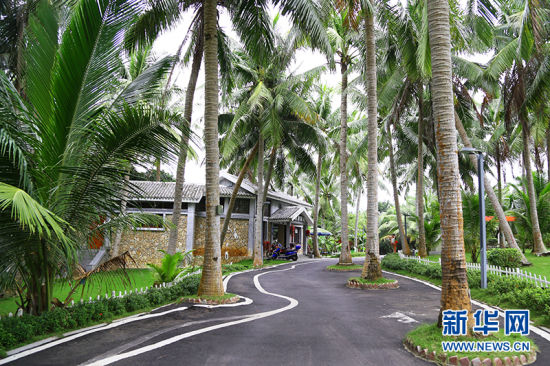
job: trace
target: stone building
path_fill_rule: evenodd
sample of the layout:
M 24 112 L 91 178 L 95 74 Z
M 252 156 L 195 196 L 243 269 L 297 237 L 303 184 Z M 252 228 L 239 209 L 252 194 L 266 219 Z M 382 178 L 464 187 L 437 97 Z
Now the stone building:
M 312 225 L 312 220 L 308 212 L 312 206 L 300 199 L 279 191 L 269 190 L 264 208 L 262 241 L 276 241 L 286 246 L 292 243 L 301 245 L 305 249 L 307 225 Z M 222 251 L 223 262 L 232 262 L 251 257 L 253 253 L 254 233 L 254 223 L 256 219 L 257 186 L 244 179 L 238 192 L 230 223 Z M 200 260 L 204 251 L 205 229 L 205 186 L 196 184 L 183 184 L 182 214 L 180 220 L 177 251 L 187 251 L 194 249 L 193 254 Z M 163 255 L 159 250 L 167 248 L 169 231 L 162 227 L 136 227 L 123 232 L 119 246 L 119 253 L 129 251 L 139 267 L 145 267 L 147 263 L 159 263 Z M 175 186 L 173 182 L 131 181 L 141 193 L 139 198 L 129 198 L 127 212 L 143 212 L 159 215 L 166 221 L 171 221 Z M 223 225 L 230 199 L 237 177 L 223 172 L 220 177 L 220 203 L 223 207 L 223 212 L 220 216 L 220 229 Z M 109 244 L 114 238 L 114 234 L 100 245 L 93 249 L 86 267 L 92 268 L 105 258 Z

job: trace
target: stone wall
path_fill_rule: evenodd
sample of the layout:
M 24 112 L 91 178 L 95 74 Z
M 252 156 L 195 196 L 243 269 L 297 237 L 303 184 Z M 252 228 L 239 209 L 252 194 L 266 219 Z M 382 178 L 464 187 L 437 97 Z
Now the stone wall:
M 245 259 L 250 258 L 250 254 L 248 252 L 248 219 L 236 219 L 232 218 L 226 235 L 224 245 L 222 249 L 222 263 L 236 262 Z M 195 265 L 201 264 L 204 253 L 204 249 L 206 225 L 206 219 L 203 217 L 195 217 L 195 224 L 193 253 L 196 257 Z M 224 219 L 220 218 L 220 229 L 223 227 Z M 225 259 L 225 253 L 228 252 L 228 260 Z
M 159 249 L 166 250 L 168 244 L 169 230 L 163 231 L 135 230 L 126 230 L 123 234 L 121 239 L 119 251 L 121 253 L 128 251 L 140 268 L 147 267 L 147 263 L 160 264 L 164 254 L 158 251 Z M 248 252 L 248 219 L 232 219 L 227 232 L 224 246 L 222 249 L 222 263 L 235 262 L 251 257 Z M 195 220 L 193 253 L 196 257 L 196 265 L 202 263 L 202 257 L 204 253 L 205 232 L 206 228 L 205 218 L 196 216 Z M 186 243 L 187 215 L 182 215 L 180 219 L 177 250 L 178 252 L 185 251 Z M 166 215 L 166 220 L 171 221 L 171 215 Z M 220 229 L 223 225 L 224 219 L 221 218 Z M 229 258 L 225 261 L 225 252 L 227 252 Z M 114 240 L 114 234 L 110 241 Z
M 120 244 L 119 253 L 129 251 L 130 255 L 134 258 L 138 267 L 142 268 L 147 267 L 147 263 L 160 264 L 164 254 L 158 251 L 161 249 L 166 251 L 168 243 L 169 230 L 161 231 L 137 230 L 130 229 L 125 231 L 122 236 Z M 180 217 L 178 240 L 176 251 L 181 252 L 186 250 L 186 240 L 187 218 L 186 214 Z M 166 215 L 166 220 L 170 222 L 172 215 Z M 114 240 L 114 236 L 111 240 Z

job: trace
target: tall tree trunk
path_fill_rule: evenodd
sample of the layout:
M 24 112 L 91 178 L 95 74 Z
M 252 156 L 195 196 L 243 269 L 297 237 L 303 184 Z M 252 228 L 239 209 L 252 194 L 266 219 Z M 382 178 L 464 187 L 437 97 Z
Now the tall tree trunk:
M 531 168 L 529 147 L 530 141 L 530 132 L 526 116 L 522 115 L 520 118 L 522 128 L 523 148 L 523 158 L 527 188 L 527 192 L 529 199 L 529 210 L 532 226 L 534 247 L 533 252 L 538 254 L 546 252 L 547 250 L 543 242 L 538 217 L 537 206 L 536 208 L 537 200 L 533 179 L 533 176 Z
M 155 177 L 155 181 L 160 182 L 161 178 L 161 162 L 160 158 L 156 158 L 155 163 L 156 173 Z
M 417 170 L 416 193 L 416 211 L 418 227 L 418 248 L 420 257 L 425 258 L 428 254 L 427 252 L 424 223 L 424 162 L 423 145 L 424 127 L 423 104 L 423 87 L 421 84 L 418 99 L 418 147 Z
M 241 169 L 238 177 L 233 189 L 229 204 L 223 226 L 221 231 L 220 238 L 220 245 L 223 246 L 225 238 L 231 218 L 235 203 L 237 198 L 237 194 L 241 186 L 242 182 L 250 164 L 254 157 L 257 151 L 258 147 L 258 141 L 251 151 L 245 163 Z
M 204 134 L 206 170 L 205 184 L 206 188 L 206 224 L 203 269 L 198 291 L 198 296 L 220 296 L 224 294 L 221 266 L 220 226 L 220 218 L 217 212 L 220 201 L 219 178 L 218 116 L 218 91 L 217 30 L 217 0 L 204 0 L 203 14 L 204 20 L 204 48 L 205 70 L 205 99 Z
M 347 209 L 348 199 L 348 183 L 347 160 L 347 85 L 348 81 L 346 60 L 342 57 L 341 62 L 341 80 L 342 84 L 341 99 L 340 128 L 340 142 L 339 146 L 340 158 L 340 193 L 341 215 L 341 251 L 339 259 L 339 264 L 352 264 L 352 259 L 349 246 L 348 221 L 348 213 Z
M 271 151 L 270 156 L 270 160 L 269 160 L 267 173 L 265 177 L 264 189 L 263 194 L 263 202 L 265 202 L 266 201 L 270 183 L 274 166 L 276 158 L 276 156 L 277 146 L 274 146 Z
M 319 251 L 318 236 L 319 209 L 320 187 L 322 161 L 321 153 L 319 151 L 318 156 L 316 171 L 315 196 L 314 200 L 313 215 L 313 249 L 315 258 L 320 258 L 321 256 Z
M 111 258 L 115 257 L 119 255 L 119 249 L 122 236 L 123 230 L 122 228 L 117 228 L 115 235 L 115 239 L 113 244 L 111 248 L 110 255 Z M 125 191 L 123 192 L 123 196 L 121 200 L 121 206 L 120 215 L 126 215 L 128 193 L 127 188 L 129 184 L 129 176 L 127 173 L 124 177 L 124 183 Z
M 258 267 L 263 265 L 262 244 L 263 208 L 263 199 L 264 167 L 264 139 L 260 132 L 258 142 L 258 146 L 257 189 L 256 215 L 254 240 L 253 259 L 253 266 Z
M 390 123 L 386 124 L 386 128 L 388 139 L 388 149 L 390 161 L 390 172 L 393 190 L 394 202 L 396 213 L 396 218 L 400 235 L 404 255 L 410 255 L 411 253 L 406 236 L 405 230 L 401 213 L 400 205 L 399 200 L 399 195 L 397 187 L 397 180 L 395 168 L 395 164 L 393 152 L 393 142 L 391 128 Z
M 368 149 L 367 156 L 368 160 L 367 173 L 367 247 L 365 260 L 362 272 L 362 277 L 371 280 L 376 280 L 382 276 L 380 267 L 379 256 L 378 225 L 378 198 L 377 141 L 378 128 L 377 121 L 377 93 L 376 54 L 374 28 L 374 14 L 372 14 L 370 9 L 365 9 L 367 14 L 365 18 L 366 67 L 366 77 L 368 124 L 367 128 L 368 140 Z
M 25 42 L 25 30 L 28 23 L 29 9 L 29 4 L 26 2 L 22 4 L 16 16 L 16 25 L 17 29 L 15 51 L 15 71 L 14 69 L 15 79 L 14 86 L 23 98 L 26 98 L 26 94 L 24 82 L 24 71 L 25 65 L 24 60 Z M 18 2 L 14 2 L 15 7 Z
M 357 194 L 356 208 L 355 215 L 354 239 L 354 250 L 357 251 L 358 245 L 358 224 L 360 211 L 359 207 L 360 205 L 360 201 L 362 190 L 361 186 L 359 186 Z
M 442 280 L 441 308 L 437 325 L 442 325 L 442 311 L 449 309 L 458 310 L 467 310 L 471 315 L 471 302 L 466 273 L 466 262 L 465 257 L 463 223 L 458 160 L 458 151 L 454 113 L 453 98 L 451 52 L 449 14 L 449 4 L 447 0 L 427 0 L 429 34 L 432 68 L 432 98 L 434 118 L 437 128 L 437 142 L 439 158 L 438 171 L 438 180 L 441 197 L 440 209 L 442 250 L 441 256 Z M 470 314 L 469 319 L 474 319 Z M 468 328 L 472 326 L 471 321 Z
M 185 175 L 185 170 L 189 139 L 189 133 L 191 125 L 194 95 L 201 65 L 203 53 L 202 40 L 198 39 L 199 44 L 196 47 L 194 51 L 191 73 L 186 92 L 184 111 L 184 119 L 181 124 L 182 138 L 180 143 L 176 175 L 172 220 L 173 227 L 170 231 L 167 252 L 170 254 L 175 254 L 178 240 L 182 201 L 183 187 Z
M 517 249 L 521 251 L 516 241 L 510 226 L 506 220 L 506 215 L 486 175 L 485 177 L 484 182 L 485 190 L 498 218 L 500 230 L 504 235 L 509 247 Z M 473 146 L 457 113 L 455 111 L 455 118 L 456 128 L 460 136 L 463 143 L 466 147 L 472 148 Z M 476 158 L 472 155 L 470 155 L 471 162 L 477 171 L 477 163 Z M 522 252 L 522 264 L 525 265 L 531 265 L 530 264 Z
M 502 176 L 501 161 L 500 146 L 500 142 L 497 142 L 496 147 L 496 154 L 497 174 L 497 178 L 498 200 L 499 204 L 502 208 Z M 498 239 L 500 248 L 505 248 L 505 244 L 503 231 L 501 227 L 499 231 L 499 235 Z

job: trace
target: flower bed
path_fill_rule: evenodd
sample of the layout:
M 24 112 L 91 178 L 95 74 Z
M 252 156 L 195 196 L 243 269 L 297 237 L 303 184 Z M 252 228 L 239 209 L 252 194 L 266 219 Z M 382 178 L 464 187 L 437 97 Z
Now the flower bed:
M 340 264 L 335 264 L 337 265 L 331 265 L 325 268 L 330 271 L 345 272 L 362 270 L 363 265 L 355 264 L 344 265 Z
M 351 277 L 347 283 L 347 287 L 351 288 L 366 289 L 395 289 L 399 287 L 399 284 L 397 280 L 382 278 L 375 281 L 369 281 L 363 278 L 357 277 Z
M 182 302 L 186 302 L 198 304 L 216 305 L 223 304 L 231 304 L 236 303 L 241 299 L 238 295 L 227 293 L 225 295 L 217 297 L 207 297 L 189 296 L 185 296 L 182 298 Z

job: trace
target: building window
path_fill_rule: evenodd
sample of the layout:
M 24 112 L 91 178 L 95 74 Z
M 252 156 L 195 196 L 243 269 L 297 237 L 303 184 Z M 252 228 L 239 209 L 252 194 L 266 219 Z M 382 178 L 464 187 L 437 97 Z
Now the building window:
M 167 201 L 130 201 L 129 203 L 129 207 L 141 209 L 168 209 L 172 210 L 173 208 L 173 202 Z
M 264 203 L 263 212 L 263 217 L 270 217 L 271 215 L 271 203 Z
M 242 214 L 247 214 L 249 213 L 249 209 L 250 201 L 249 199 L 237 198 L 233 209 L 233 213 Z
M 165 231 L 165 228 L 163 227 L 164 226 L 160 224 L 156 226 L 144 225 L 136 227 L 134 227 L 134 230 L 143 231 Z M 162 213 L 156 213 L 158 214 L 154 214 L 161 218 L 163 223 L 166 219 L 166 214 Z

